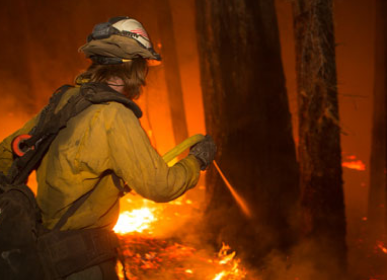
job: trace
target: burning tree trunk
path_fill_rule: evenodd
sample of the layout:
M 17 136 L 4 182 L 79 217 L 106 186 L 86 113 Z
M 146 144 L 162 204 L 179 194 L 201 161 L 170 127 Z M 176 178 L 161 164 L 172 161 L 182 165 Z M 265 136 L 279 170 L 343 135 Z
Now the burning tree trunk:
M 207 132 L 213 136 L 218 146 L 217 162 L 240 195 L 244 198 L 252 214 L 250 218 L 243 215 L 227 189 L 224 183 L 213 167 L 207 172 L 207 180 L 209 203 L 205 219 L 207 232 L 212 231 L 211 238 L 219 243 L 227 242 L 254 265 L 259 265 L 264 257 L 273 249 L 286 250 L 294 241 L 294 226 L 291 222 L 298 194 L 298 172 L 284 77 L 280 53 L 280 46 L 273 0 L 245 0 L 215 1 L 196 0 L 197 29 L 201 70 L 201 77 Z
M 380 238 L 385 230 L 387 223 L 385 210 L 386 198 L 386 156 L 386 104 L 387 82 L 387 58 L 386 54 L 387 36 L 387 21 L 384 13 L 387 8 L 387 0 L 377 0 L 376 17 L 375 63 L 375 78 L 373 120 L 372 141 L 370 167 L 370 191 L 368 205 L 368 223 L 370 228 L 370 232 L 373 237 L 371 240 L 375 246 L 375 238 Z
M 310 259 L 315 263 L 317 273 L 328 273 L 330 279 L 346 266 L 346 245 L 345 241 L 346 229 L 342 181 L 340 133 L 338 110 L 334 31 L 332 15 L 332 0 L 296 0 L 293 5 L 296 48 L 299 114 L 299 155 L 302 217 L 303 217 L 302 227 L 306 238 L 311 242 Z
M 168 97 L 171 110 L 171 116 L 175 140 L 176 144 L 183 141 L 188 137 L 188 133 L 186 117 L 183 96 L 177 53 L 174 33 L 173 30 L 173 22 L 169 0 L 159 0 L 155 1 L 157 9 L 157 19 L 162 47 L 163 62 L 165 70 L 166 83 L 168 91 Z

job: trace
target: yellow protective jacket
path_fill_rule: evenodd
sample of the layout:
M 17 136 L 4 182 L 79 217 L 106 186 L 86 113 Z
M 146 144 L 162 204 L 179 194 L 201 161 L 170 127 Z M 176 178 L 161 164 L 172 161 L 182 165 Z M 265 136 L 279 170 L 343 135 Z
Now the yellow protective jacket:
M 147 136 L 133 112 L 120 103 L 112 102 L 106 104 L 97 104 L 91 106 L 70 120 L 65 128 L 59 132 L 37 170 L 37 180 L 38 184 L 37 201 L 42 211 L 43 223 L 47 228 L 52 228 L 74 201 L 94 187 L 101 175 L 107 170 L 111 170 L 126 182 L 131 189 L 145 198 L 158 202 L 168 202 L 180 196 L 186 191 L 197 184 L 200 168 L 198 163 L 194 156 L 189 156 L 179 161 L 174 166 L 169 167 L 151 145 Z M 62 228 L 62 230 L 91 228 L 113 228 L 119 214 L 119 191 L 114 185 L 111 175 L 103 177 L 98 187 Z M 39 114 L 17 131 L 5 139 L 0 145 L 0 170 L 6 174 L 12 163 L 11 142 L 15 136 L 28 133 L 39 119 Z M 72 88 L 65 93 L 58 107 L 61 108 L 66 102 L 80 88 Z

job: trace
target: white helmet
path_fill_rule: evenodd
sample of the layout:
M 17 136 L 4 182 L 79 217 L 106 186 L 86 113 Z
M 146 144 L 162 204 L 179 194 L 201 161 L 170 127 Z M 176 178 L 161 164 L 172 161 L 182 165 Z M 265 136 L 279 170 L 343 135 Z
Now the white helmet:
M 133 18 L 125 17 L 116 17 L 110 19 L 108 22 L 97 24 L 94 28 L 92 33 L 88 36 L 86 44 L 79 49 L 94 61 L 100 64 L 114 64 L 121 63 L 126 59 L 131 59 L 140 56 L 146 59 L 161 61 L 160 55 L 155 51 L 148 35 L 142 24 Z
M 125 18 L 127 19 L 120 20 L 113 24 L 112 25 L 112 26 L 120 31 L 125 37 L 125 34 L 136 40 L 143 46 L 147 49 L 153 49 L 153 47 L 148 35 L 141 23 L 134 19 L 130 18 Z

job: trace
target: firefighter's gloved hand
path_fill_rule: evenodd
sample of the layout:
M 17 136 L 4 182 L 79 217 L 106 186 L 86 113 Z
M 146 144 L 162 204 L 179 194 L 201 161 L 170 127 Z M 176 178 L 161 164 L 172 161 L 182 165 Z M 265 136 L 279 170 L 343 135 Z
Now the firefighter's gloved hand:
M 215 143 L 213 139 L 210 135 L 206 135 L 204 139 L 198 143 L 191 147 L 189 154 L 189 155 L 193 155 L 197 158 L 200 163 L 200 166 L 201 170 L 205 170 L 210 164 L 214 159 L 216 152 L 217 148 Z

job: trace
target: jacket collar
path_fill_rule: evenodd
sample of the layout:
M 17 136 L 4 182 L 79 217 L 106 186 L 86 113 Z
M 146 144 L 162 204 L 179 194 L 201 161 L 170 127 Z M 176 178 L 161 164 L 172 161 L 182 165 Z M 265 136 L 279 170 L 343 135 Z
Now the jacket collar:
M 133 101 L 124 95 L 116 91 L 106 84 L 93 82 L 90 82 L 81 84 L 81 94 L 84 94 L 86 99 L 93 103 L 101 103 L 108 102 L 112 101 L 121 103 L 128 108 L 133 111 L 137 118 L 141 118 L 143 113 L 139 106 Z

